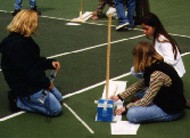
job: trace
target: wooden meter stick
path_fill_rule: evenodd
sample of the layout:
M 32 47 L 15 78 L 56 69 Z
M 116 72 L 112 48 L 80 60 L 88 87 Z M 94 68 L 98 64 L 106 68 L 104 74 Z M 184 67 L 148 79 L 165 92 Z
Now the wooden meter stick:
M 108 43 L 107 48 L 107 57 L 106 72 L 106 99 L 108 99 L 109 87 L 110 72 L 110 62 L 111 48 L 111 43 L 110 45 L 111 39 L 111 28 L 112 16 L 111 13 L 108 17 L 108 40 L 107 45 Z

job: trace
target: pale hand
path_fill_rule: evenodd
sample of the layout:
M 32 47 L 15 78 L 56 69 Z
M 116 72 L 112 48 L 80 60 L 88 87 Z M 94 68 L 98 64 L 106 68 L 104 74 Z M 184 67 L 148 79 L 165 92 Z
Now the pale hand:
M 58 61 L 54 61 L 53 60 L 52 65 L 57 71 L 59 71 L 61 67 L 60 68 L 60 63 Z
M 109 98 L 115 101 L 115 102 L 119 100 L 119 97 L 118 96 L 114 96 L 114 95 Z
M 92 18 L 91 16 L 92 20 L 98 20 L 97 11 L 94 11 L 92 14 Z
M 127 110 L 126 109 L 125 107 L 121 107 L 121 108 L 115 110 L 115 114 L 118 115 L 120 115 Z

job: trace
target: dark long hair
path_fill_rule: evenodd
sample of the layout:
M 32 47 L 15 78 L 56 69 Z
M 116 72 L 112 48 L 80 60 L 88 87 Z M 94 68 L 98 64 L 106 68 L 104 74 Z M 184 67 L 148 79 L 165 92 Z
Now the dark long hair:
M 144 15 L 142 21 L 143 24 L 154 27 L 155 29 L 155 31 L 153 36 L 154 40 L 153 39 L 153 44 L 155 44 L 155 40 L 157 39 L 159 41 L 158 39 L 159 35 L 160 34 L 166 37 L 171 44 L 173 48 L 174 55 L 174 59 L 176 59 L 177 55 L 177 47 L 179 51 L 181 54 L 181 51 L 177 43 L 167 32 L 159 19 L 156 15 L 152 13 L 147 13 L 149 14 Z

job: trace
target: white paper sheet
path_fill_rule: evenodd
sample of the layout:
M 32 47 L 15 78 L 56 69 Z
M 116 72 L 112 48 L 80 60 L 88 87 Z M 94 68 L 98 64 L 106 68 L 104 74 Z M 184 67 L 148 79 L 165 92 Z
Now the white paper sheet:
M 141 124 L 135 124 L 131 123 L 128 121 L 117 121 L 119 122 L 111 123 L 110 122 L 111 130 L 111 134 L 114 135 L 137 135 L 137 130 L 139 129 L 140 125 Z
M 86 11 L 83 15 L 82 13 L 82 17 L 78 16 L 80 17 L 74 18 L 70 21 L 72 22 L 85 22 L 91 18 L 92 16 L 92 11 Z
M 125 90 L 127 85 L 127 81 L 111 81 L 110 79 L 109 84 L 108 91 L 109 89 L 108 94 L 108 98 L 113 95 L 117 95 Z M 106 99 L 106 89 L 104 86 L 104 90 L 102 94 L 102 99 Z

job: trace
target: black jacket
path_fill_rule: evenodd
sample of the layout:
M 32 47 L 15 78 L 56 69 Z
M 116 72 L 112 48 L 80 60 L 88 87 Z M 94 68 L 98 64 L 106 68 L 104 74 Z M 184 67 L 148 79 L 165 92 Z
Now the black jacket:
M 45 70 L 48 69 L 53 69 L 52 63 L 53 59 L 46 59 L 45 57 L 41 57 L 40 55 L 40 51 L 39 46 L 35 43 L 31 37 L 24 37 L 23 35 L 16 33 L 10 33 L 0 44 L 0 51 L 2 55 L 1 60 L 1 67 L 6 81 L 7 81 L 8 85 L 13 92 L 18 96 L 22 97 L 29 96 L 38 91 L 42 89 L 46 89 L 50 87 L 50 82 L 48 78 L 46 77 Z
M 155 71 L 160 71 L 166 74 L 170 77 L 172 81 L 172 85 L 168 87 L 164 87 L 164 86 L 161 88 L 153 101 L 153 103 L 160 107 L 162 109 L 167 113 L 169 114 L 178 113 L 183 111 L 185 106 L 185 100 L 183 92 L 184 92 L 183 88 L 183 84 L 182 80 L 177 73 L 173 67 L 163 62 L 161 63 L 156 63 L 149 67 L 145 69 L 144 75 L 145 81 L 146 86 L 149 86 L 150 79 L 150 75 Z

